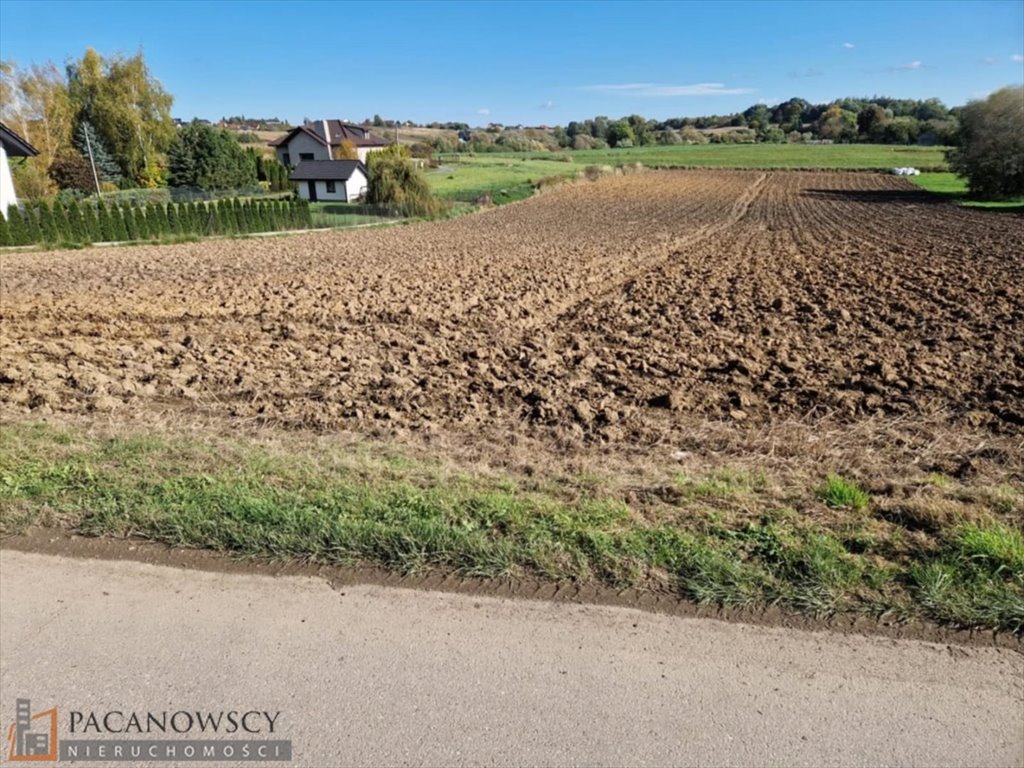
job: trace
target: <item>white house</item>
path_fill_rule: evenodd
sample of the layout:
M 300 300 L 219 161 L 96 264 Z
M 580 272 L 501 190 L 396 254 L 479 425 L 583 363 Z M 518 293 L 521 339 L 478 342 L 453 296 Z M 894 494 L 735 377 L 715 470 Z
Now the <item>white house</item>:
M 389 143 L 360 126 L 334 119 L 314 121 L 293 129 L 282 137 L 270 143 L 275 149 L 278 161 L 287 166 L 294 168 L 304 161 L 315 160 L 334 160 L 343 142 L 347 141 L 355 146 L 359 160 L 365 164 L 369 153 L 387 147 Z
M 0 213 L 6 218 L 9 205 L 17 205 L 17 199 L 14 187 L 8 159 L 9 156 L 29 157 L 38 155 L 38 151 L 24 139 L 0 122 Z
M 290 177 L 300 197 L 311 202 L 321 201 L 355 202 L 366 190 L 368 183 L 368 175 L 363 162 L 355 160 L 304 160 L 298 164 Z

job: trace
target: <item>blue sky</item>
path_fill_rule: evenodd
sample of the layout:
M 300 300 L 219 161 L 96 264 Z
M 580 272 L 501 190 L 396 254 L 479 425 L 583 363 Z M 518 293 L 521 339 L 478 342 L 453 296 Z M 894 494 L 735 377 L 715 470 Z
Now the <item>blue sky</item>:
M 642 2 L 619 3 L 577 2 L 331 2 L 277 1 L 76 2 L 0 0 L 0 57 L 24 65 L 79 57 L 88 45 L 106 55 L 143 49 L 151 71 L 176 98 L 174 116 L 216 119 L 224 115 L 277 116 L 294 121 L 324 117 L 360 120 L 375 113 L 403 120 L 560 124 L 601 114 L 617 117 L 633 113 L 659 118 L 733 112 L 760 101 L 772 104 L 797 95 L 819 103 L 843 96 L 882 95 L 918 98 L 937 96 L 951 106 L 1024 80 L 1024 0 L 952 2 Z

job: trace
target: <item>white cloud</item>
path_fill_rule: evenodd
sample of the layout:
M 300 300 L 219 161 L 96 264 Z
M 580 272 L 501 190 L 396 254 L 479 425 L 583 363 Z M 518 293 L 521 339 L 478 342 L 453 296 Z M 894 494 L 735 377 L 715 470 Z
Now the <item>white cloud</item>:
M 552 109 L 556 106 L 554 102 L 550 100 L 546 100 L 538 106 L 539 109 L 546 110 Z
M 477 114 L 483 116 L 488 116 L 491 114 L 491 110 L 487 108 L 482 108 L 477 110 Z
M 916 60 L 907 64 L 891 67 L 890 70 L 895 72 L 904 71 L 916 71 L 924 68 L 925 66 L 922 61 Z
M 842 48 L 847 49 L 853 49 L 856 47 L 855 44 L 849 42 L 846 42 L 842 43 Z
M 1014 54 L 1010 56 L 1011 61 L 1019 63 L 1024 61 L 1024 55 L 1020 54 Z
M 982 63 L 989 65 L 995 64 L 996 60 L 995 57 L 990 56 L 982 57 Z
M 629 83 L 625 84 L 609 84 L 585 86 L 583 90 L 611 93 L 619 93 L 632 96 L 653 97 L 708 96 L 716 95 L 733 95 L 751 93 L 753 89 L 745 88 L 727 88 L 721 83 L 702 83 L 686 85 L 675 85 L 648 83 Z

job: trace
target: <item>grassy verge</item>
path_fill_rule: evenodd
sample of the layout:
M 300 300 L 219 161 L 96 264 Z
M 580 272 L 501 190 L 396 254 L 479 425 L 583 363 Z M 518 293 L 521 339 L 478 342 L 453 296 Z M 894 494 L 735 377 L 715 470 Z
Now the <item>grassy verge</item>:
M 965 206 L 985 209 L 1016 212 L 1024 212 L 1024 198 L 1020 198 L 1002 201 L 982 201 L 970 199 L 966 181 L 953 173 L 947 172 L 940 173 L 925 173 L 915 177 L 909 177 L 912 182 L 921 188 L 929 192 Z
M 927 531 L 874 509 L 872 496 L 848 479 L 833 474 L 805 494 L 787 489 L 790 506 L 776 505 L 771 478 L 725 468 L 702 477 L 675 477 L 653 503 L 637 501 L 600 478 L 527 478 L 461 470 L 370 447 L 282 451 L 248 442 L 148 434 L 109 436 L 36 424 L 11 424 L 0 433 L 0 532 L 10 536 L 30 525 L 60 526 L 95 536 L 139 536 L 177 546 L 215 549 L 245 556 L 298 559 L 337 564 L 371 563 L 408 572 L 436 568 L 479 576 L 515 575 L 665 590 L 702 603 L 747 606 L 775 604 L 820 617 L 845 611 L 902 618 L 920 617 L 954 625 L 1024 632 L 1024 539 L 1019 524 L 1024 498 L 1016 489 L 970 490 L 945 480 L 927 485 L 945 514 L 933 518 Z M 982 507 L 949 513 L 950 499 L 986 498 Z

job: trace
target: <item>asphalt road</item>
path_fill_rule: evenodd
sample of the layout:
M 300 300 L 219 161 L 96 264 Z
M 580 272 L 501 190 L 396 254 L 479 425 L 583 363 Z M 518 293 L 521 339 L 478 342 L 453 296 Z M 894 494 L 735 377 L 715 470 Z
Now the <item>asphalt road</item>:
M 1012 650 L 949 647 L 922 642 L 796 631 L 648 614 L 630 609 L 496 599 L 369 586 L 334 589 L 319 579 L 198 572 L 130 562 L 81 560 L 3 550 L 0 554 L 0 717 L 5 737 L 17 697 L 31 697 L 33 709 L 57 705 L 61 740 L 66 738 L 70 711 L 280 710 L 274 738 L 291 739 L 297 766 L 388 765 L 901 765 L 1024 766 L 1024 656 Z

